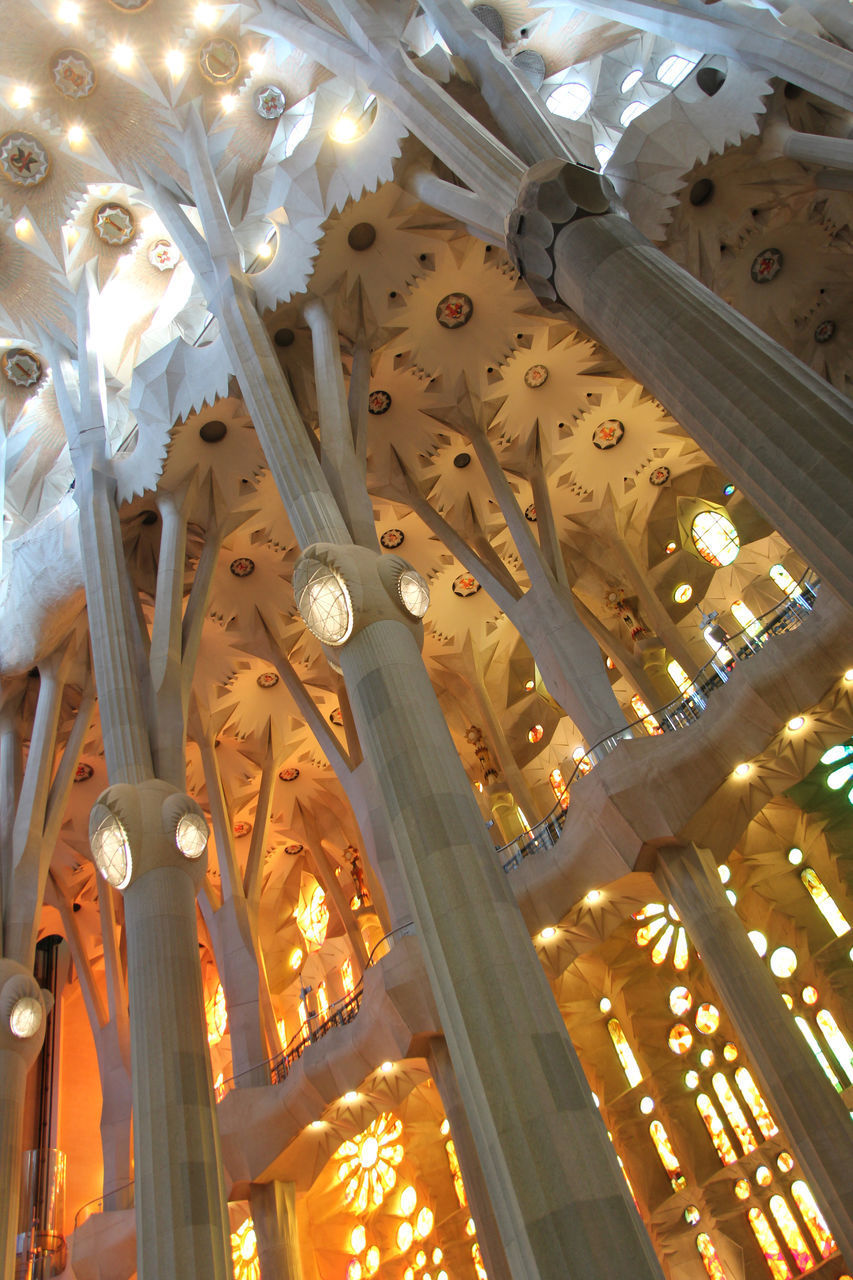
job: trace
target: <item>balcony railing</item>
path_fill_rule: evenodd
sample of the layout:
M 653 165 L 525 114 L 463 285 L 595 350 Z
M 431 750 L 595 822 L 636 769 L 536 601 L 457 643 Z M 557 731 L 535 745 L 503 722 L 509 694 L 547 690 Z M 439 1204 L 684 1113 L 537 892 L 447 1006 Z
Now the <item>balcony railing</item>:
M 135 1202 L 135 1181 L 130 1181 L 86 1203 L 77 1211 L 74 1221 L 74 1228 L 75 1232 L 89 1217 L 100 1213 L 134 1208 Z
M 623 740 L 675 731 L 695 722 L 705 711 L 709 696 L 726 683 L 738 662 L 746 661 L 774 637 L 797 628 L 811 612 L 820 580 L 809 571 L 800 579 L 786 600 L 768 610 L 726 641 L 725 648 L 730 656 L 724 661 L 718 653 L 703 666 L 685 691 L 671 702 L 595 743 L 576 764 L 566 783 L 561 799 L 545 819 L 497 851 L 506 873 L 516 869 L 524 858 L 552 848 L 556 845 L 565 820 L 570 787 L 577 778 L 591 769 Z

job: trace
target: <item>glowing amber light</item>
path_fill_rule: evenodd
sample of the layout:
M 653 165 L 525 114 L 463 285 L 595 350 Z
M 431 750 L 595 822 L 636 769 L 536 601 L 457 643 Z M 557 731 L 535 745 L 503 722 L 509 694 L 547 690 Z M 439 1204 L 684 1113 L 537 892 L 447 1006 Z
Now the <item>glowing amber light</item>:
M 298 970 L 302 963 L 303 957 L 302 949 L 296 948 L 291 953 L 289 960 L 290 968 L 294 971 Z
M 348 958 L 343 961 L 340 970 L 341 979 L 343 990 L 346 995 L 352 994 L 354 990 L 354 982 L 352 965 L 351 960 Z
M 836 1250 L 837 1246 L 807 1184 L 802 1179 L 791 1183 L 791 1194 L 817 1247 L 821 1259 L 826 1259 Z M 780 1154 L 777 1164 L 783 1159 Z
M 814 986 L 808 985 L 802 990 L 802 998 L 805 1003 L 809 1005 L 815 1004 L 819 998 L 819 994 L 817 990 Z
M 818 908 L 837 937 L 842 936 L 849 932 L 851 926 L 845 917 L 817 874 L 810 868 L 804 868 L 800 874 L 801 880 Z
M 742 1178 L 736 1181 L 734 1185 L 734 1194 L 738 1199 L 743 1200 L 749 1198 L 750 1192 L 750 1185 L 748 1179 Z
M 817 1023 L 832 1051 L 851 1083 L 853 1083 L 853 1051 L 848 1041 L 839 1028 L 832 1014 L 826 1008 L 818 1011 L 816 1018 Z
M 629 1087 L 634 1087 L 642 1081 L 642 1072 L 638 1064 L 619 1021 L 614 1018 L 608 1021 L 607 1028 L 621 1065 L 628 1081 Z
M 645 921 L 636 932 L 635 939 L 639 947 L 648 946 L 652 939 L 656 940 L 651 952 L 652 964 L 659 965 L 666 960 L 674 939 L 673 964 L 677 971 L 683 971 L 687 966 L 689 959 L 689 951 L 686 933 L 678 920 L 678 916 L 672 907 L 667 908 L 661 903 L 650 903 L 634 915 L 633 919 Z
M 696 1247 L 701 1257 L 706 1271 L 711 1280 L 728 1280 L 723 1268 L 716 1250 L 709 1236 L 701 1232 L 696 1239 Z
M 677 1023 L 671 1028 L 668 1038 L 668 1045 L 671 1051 L 677 1055 L 682 1055 L 688 1052 L 692 1045 L 693 1041 L 693 1036 L 689 1027 L 682 1023 Z
M 350 1248 L 353 1253 L 360 1254 L 366 1248 L 366 1232 L 363 1225 L 359 1224 L 352 1230 L 350 1237 Z
M 782 1173 L 790 1172 L 794 1165 L 794 1161 L 790 1153 L 783 1151 L 777 1158 L 777 1166 Z
M 808 1270 L 813 1264 L 813 1260 L 805 1239 L 787 1204 L 781 1195 L 777 1194 L 770 1199 L 769 1208 L 800 1271 Z
M 248 1218 L 237 1231 L 231 1234 L 232 1257 L 234 1270 L 234 1280 L 260 1280 L 260 1266 L 257 1251 L 257 1242 L 252 1219 Z
M 753 1115 L 764 1138 L 773 1137 L 778 1133 L 778 1129 L 768 1108 L 749 1071 L 744 1067 L 739 1067 L 735 1073 L 735 1080 L 749 1108 Z
M 373 1245 L 367 1252 L 365 1256 L 365 1275 L 369 1277 L 375 1276 L 378 1271 L 380 1262 L 380 1252 L 377 1246 Z
M 412 1225 L 408 1220 L 404 1220 L 400 1225 L 397 1231 L 396 1238 L 397 1249 L 402 1253 L 408 1250 L 412 1243 L 414 1238 L 414 1231 Z
M 643 726 L 649 735 L 660 735 L 664 732 L 659 723 L 646 704 L 637 694 L 631 697 L 631 705 L 638 719 L 642 721 Z
M 413 1185 L 408 1185 L 402 1190 L 400 1201 L 401 1212 L 407 1216 L 413 1213 L 417 1204 L 417 1193 Z
M 748 1212 L 748 1220 L 774 1280 L 791 1280 L 794 1274 L 772 1231 L 766 1218 L 760 1209 L 754 1208 Z
M 333 1156 L 339 1163 L 337 1171 L 338 1181 L 344 1184 L 344 1200 L 358 1214 L 365 1212 L 370 1204 L 374 1209 L 382 1204 L 386 1194 L 396 1184 L 396 1169 L 403 1157 L 403 1147 L 397 1142 L 402 1133 L 402 1123 L 387 1113 L 381 1113 L 356 1139 L 343 1142 Z
M 329 921 L 329 911 L 325 904 L 325 892 L 317 884 L 308 895 L 300 893 L 299 904 L 295 912 L 298 927 L 309 946 L 320 947 L 325 939 Z
M 415 1234 L 418 1239 L 424 1239 L 429 1235 L 433 1228 L 434 1222 L 434 1215 L 431 1209 L 424 1205 L 420 1210 L 417 1216 L 415 1227 Z
M 719 1100 L 745 1154 L 747 1154 L 756 1149 L 757 1143 L 742 1109 L 726 1079 L 722 1073 L 716 1072 L 712 1078 L 712 1085 Z
M 223 1038 L 227 1030 L 227 1010 L 223 988 L 221 982 L 217 987 L 211 999 L 207 1004 L 205 1010 L 207 1027 L 208 1043 L 212 1046 L 218 1044 Z
M 536 744 L 541 741 L 544 735 L 544 730 L 542 725 L 537 723 L 530 728 L 527 735 L 528 741 L 532 744 Z
M 707 1094 L 702 1093 L 696 1096 L 696 1105 L 711 1139 L 723 1164 L 727 1165 L 735 1162 L 737 1157 L 720 1118 L 713 1104 Z
M 719 1011 L 712 1004 L 704 1003 L 697 1008 L 695 1019 L 695 1024 L 698 1031 L 703 1034 L 712 1034 L 718 1030 L 720 1019 Z
M 649 1131 L 660 1159 L 671 1180 L 674 1189 L 679 1190 L 686 1186 L 686 1181 L 681 1171 L 680 1166 L 667 1133 L 663 1125 L 658 1119 L 650 1124 Z
M 728 1042 L 724 1045 L 723 1052 L 724 1059 L 728 1062 L 731 1062 L 736 1060 L 738 1056 L 738 1050 L 735 1044 Z

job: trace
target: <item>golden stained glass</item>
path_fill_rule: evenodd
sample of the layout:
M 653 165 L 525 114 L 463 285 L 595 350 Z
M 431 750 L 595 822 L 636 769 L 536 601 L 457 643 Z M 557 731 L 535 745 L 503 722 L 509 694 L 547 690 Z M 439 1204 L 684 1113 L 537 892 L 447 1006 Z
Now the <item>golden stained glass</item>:
M 848 1041 L 839 1028 L 832 1015 L 827 1009 L 821 1009 L 816 1016 L 816 1021 L 836 1059 L 851 1083 L 853 1083 L 853 1051 Z
M 721 1120 L 713 1104 L 707 1094 L 702 1093 L 696 1096 L 696 1105 L 719 1156 L 723 1164 L 727 1165 L 735 1162 L 737 1157 Z
M 642 1072 L 635 1058 L 621 1025 L 617 1019 L 613 1018 L 607 1021 L 607 1028 L 622 1067 L 630 1087 L 634 1087 L 642 1081 Z
M 740 1105 L 735 1097 L 727 1080 L 721 1072 L 716 1072 L 712 1078 L 712 1085 L 743 1150 L 744 1154 L 748 1154 L 757 1148 L 757 1142 Z
M 813 1238 L 822 1259 L 826 1259 L 837 1250 L 837 1246 L 807 1184 L 800 1179 L 791 1183 L 791 1194 Z
M 673 963 L 676 970 L 681 971 L 686 968 L 689 960 L 689 948 L 687 936 L 673 908 L 661 903 L 650 903 L 632 917 L 636 920 L 644 921 L 634 936 L 638 946 L 646 946 L 656 937 L 655 944 L 651 952 L 651 960 L 656 965 L 662 964 L 667 957 L 674 939 Z
M 758 1243 L 763 1253 L 774 1280 L 793 1280 L 794 1274 L 768 1223 L 766 1218 L 761 1210 L 753 1207 L 748 1214 L 748 1220 Z
M 695 1024 L 698 1031 L 703 1034 L 713 1034 L 718 1029 L 720 1020 L 719 1012 L 714 1005 L 707 1003 L 703 1003 L 697 1009 L 695 1017 Z
M 804 1237 L 786 1202 L 782 1196 L 778 1194 L 770 1198 L 769 1205 L 770 1210 L 789 1250 L 801 1272 L 811 1269 L 813 1260 Z
M 829 1063 L 807 1021 L 802 1016 L 795 1016 L 794 1020 L 825 1074 L 838 1092 L 842 1092 L 842 1085 Z
M 671 1028 L 668 1038 L 668 1045 L 673 1054 L 682 1055 L 689 1051 L 693 1042 L 693 1036 L 689 1027 L 683 1023 L 677 1023 Z
M 803 868 L 800 873 L 801 880 L 820 911 L 838 938 L 849 932 L 851 926 L 817 874 L 810 868 Z
M 340 973 L 343 990 L 346 995 L 352 994 L 354 990 L 354 982 L 352 964 L 350 958 L 346 958 L 341 965 Z
M 682 1016 L 689 1011 L 692 1006 L 693 1000 L 692 996 L 688 988 L 684 986 L 676 986 L 670 991 L 669 998 L 669 1005 L 672 1013 L 677 1017 Z
M 778 1129 L 768 1108 L 749 1071 L 744 1067 L 740 1067 L 735 1072 L 735 1080 L 747 1104 L 755 1119 L 763 1138 L 769 1138 L 774 1136 L 778 1133 Z
M 696 1246 L 704 1265 L 706 1271 L 711 1280 L 727 1280 L 727 1277 L 715 1248 L 709 1236 L 701 1232 L 696 1239 Z
M 310 949 L 320 947 L 325 939 L 329 921 L 329 911 L 325 904 L 325 892 L 315 881 L 315 887 L 307 892 L 300 892 L 299 903 L 295 912 L 297 924 Z
M 260 1280 L 260 1266 L 257 1251 L 257 1242 L 253 1223 L 251 1218 L 247 1218 L 239 1229 L 231 1234 L 232 1259 L 234 1270 L 234 1280 Z
M 221 982 L 219 983 L 205 1009 L 208 1041 L 209 1045 L 213 1046 L 220 1043 L 227 1031 L 227 1010 L 224 992 Z
M 668 1135 L 663 1125 L 659 1120 L 654 1120 L 649 1127 L 649 1131 L 661 1161 L 672 1183 L 674 1189 L 679 1190 L 686 1186 L 686 1180 L 683 1175 L 677 1158 Z
M 396 1169 L 403 1157 L 403 1147 L 397 1141 L 402 1133 L 402 1123 L 389 1113 L 381 1113 L 356 1139 L 344 1141 L 332 1157 L 338 1161 L 337 1180 L 344 1184 L 344 1200 L 358 1214 L 363 1213 L 370 1207 L 376 1208 L 382 1204 L 386 1194 L 396 1184 Z

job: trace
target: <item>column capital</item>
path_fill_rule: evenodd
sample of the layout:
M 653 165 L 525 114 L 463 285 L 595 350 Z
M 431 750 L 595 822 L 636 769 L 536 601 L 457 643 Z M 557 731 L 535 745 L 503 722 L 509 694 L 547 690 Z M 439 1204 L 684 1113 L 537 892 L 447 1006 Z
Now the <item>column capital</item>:
M 23 1062 L 25 1070 L 29 1070 L 40 1052 L 44 1039 L 46 1020 L 53 1007 L 53 998 L 50 992 L 40 989 L 31 972 L 13 960 L 0 958 L 0 1051 L 14 1051 Z
M 195 800 L 169 783 L 159 779 L 150 779 L 139 784 L 121 783 L 107 788 L 98 799 L 90 814 L 89 835 L 93 858 L 100 874 L 115 888 L 125 891 L 151 870 L 166 867 L 180 868 L 190 877 L 197 892 L 206 872 L 208 829 L 202 810 Z

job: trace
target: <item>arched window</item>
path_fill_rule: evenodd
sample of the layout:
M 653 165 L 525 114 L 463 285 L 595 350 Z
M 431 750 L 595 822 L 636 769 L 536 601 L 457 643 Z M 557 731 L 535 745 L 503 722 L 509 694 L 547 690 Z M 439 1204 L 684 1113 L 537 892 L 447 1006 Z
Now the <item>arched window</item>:
M 768 1138 L 774 1136 L 778 1133 L 778 1129 L 768 1108 L 749 1071 L 744 1067 L 740 1067 L 735 1072 L 735 1079 L 743 1097 L 752 1113 L 764 1138 Z
M 706 510 L 696 513 L 691 526 L 691 537 L 698 553 L 707 561 L 716 567 L 728 565 L 736 559 L 740 546 L 737 530 L 731 521 L 719 511 Z
M 607 1029 L 630 1087 L 634 1087 L 642 1081 L 643 1075 L 619 1021 L 615 1017 L 607 1021 Z
M 803 868 L 800 873 L 801 880 L 818 908 L 838 938 L 850 931 L 851 926 L 815 871 L 810 868 Z
M 756 1149 L 757 1143 L 741 1107 L 734 1095 L 728 1082 L 722 1072 L 716 1072 L 712 1078 L 712 1085 L 717 1096 L 736 1135 L 745 1155 Z
M 696 1247 L 701 1257 L 706 1271 L 711 1280 L 727 1280 L 727 1277 L 715 1248 L 709 1236 L 702 1232 L 696 1239 Z
M 742 600 L 736 600 L 730 605 L 730 610 L 741 628 L 746 631 L 748 635 L 754 637 L 760 629 L 760 623 L 752 611 Z
M 853 1084 L 853 1051 L 848 1041 L 839 1028 L 832 1014 L 827 1009 L 820 1009 L 816 1016 L 817 1023 L 835 1058 L 851 1084 Z
M 682 1190 L 686 1185 L 686 1180 L 683 1174 L 667 1133 L 662 1123 L 658 1119 L 650 1123 L 649 1131 L 662 1164 L 671 1180 L 672 1185 L 675 1190 Z
M 678 662 L 673 659 L 667 665 L 667 672 L 673 682 L 682 694 L 686 695 L 692 689 L 692 682 L 690 678 Z
M 791 1194 L 814 1240 L 821 1258 L 826 1259 L 836 1250 L 837 1246 L 807 1184 L 800 1179 L 791 1184 Z
M 842 1085 L 827 1059 L 808 1022 L 802 1016 L 796 1015 L 795 1021 L 801 1033 L 808 1044 L 822 1069 L 832 1085 L 838 1092 L 842 1092 Z
M 797 583 L 786 569 L 780 564 L 774 564 L 769 571 L 769 575 L 779 588 L 785 592 L 788 596 L 798 594 Z
M 763 1212 L 757 1208 L 752 1208 L 748 1214 L 748 1219 L 756 1239 L 763 1253 L 774 1280 L 793 1280 L 794 1274 Z
M 738 1158 L 730 1141 L 722 1121 L 713 1104 L 707 1094 L 702 1093 L 697 1096 L 696 1105 L 722 1163 L 726 1165 L 734 1163 Z
M 805 1239 L 785 1200 L 780 1194 L 772 1196 L 769 1202 L 769 1207 L 787 1246 L 797 1266 L 802 1273 L 813 1266 L 813 1259 Z
M 551 92 L 547 99 L 546 105 L 553 114 L 572 120 L 577 120 L 588 110 L 591 100 L 591 93 L 587 86 L 579 82 L 571 82 L 560 85 Z
M 695 61 L 678 55 L 671 55 L 662 61 L 657 71 L 657 77 L 658 81 L 670 87 L 676 87 L 691 72 L 696 63 Z

